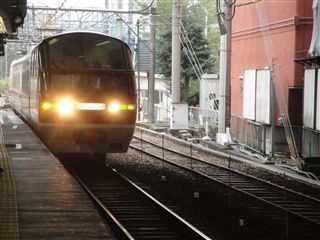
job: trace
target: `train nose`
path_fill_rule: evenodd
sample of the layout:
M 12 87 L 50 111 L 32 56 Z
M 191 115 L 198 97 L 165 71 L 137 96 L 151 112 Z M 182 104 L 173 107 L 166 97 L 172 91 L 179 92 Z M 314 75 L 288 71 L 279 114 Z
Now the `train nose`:
M 76 143 L 95 142 L 105 142 L 106 138 L 106 136 L 104 132 L 86 131 L 78 131 L 73 133 L 73 139 Z

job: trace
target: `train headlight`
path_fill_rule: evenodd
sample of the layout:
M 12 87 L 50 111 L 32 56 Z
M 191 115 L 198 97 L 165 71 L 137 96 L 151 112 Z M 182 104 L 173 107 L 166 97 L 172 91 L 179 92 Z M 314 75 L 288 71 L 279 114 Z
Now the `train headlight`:
M 135 110 L 135 106 L 133 104 L 129 104 L 128 106 L 127 104 L 127 109 L 130 110 Z
M 109 104 L 108 109 L 109 112 L 114 113 L 118 112 L 120 110 L 121 106 L 118 102 L 113 102 Z
M 42 109 L 47 110 L 52 109 L 52 107 L 53 107 L 51 102 L 47 101 L 44 101 L 42 104 Z
M 75 106 L 75 105 L 72 99 L 63 99 L 59 101 L 57 105 L 57 108 L 61 115 L 69 115 L 73 113 Z
M 120 111 L 127 110 L 135 110 L 135 106 L 132 104 L 121 104 L 117 102 L 113 102 L 111 103 L 110 103 L 108 107 L 108 111 L 112 113 L 116 113 Z

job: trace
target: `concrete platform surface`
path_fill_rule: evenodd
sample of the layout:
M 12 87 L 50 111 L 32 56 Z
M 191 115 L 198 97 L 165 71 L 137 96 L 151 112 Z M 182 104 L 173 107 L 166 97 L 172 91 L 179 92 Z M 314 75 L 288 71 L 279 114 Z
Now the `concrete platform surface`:
M 5 146 L 11 164 L 13 175 L 15 181 L 19 235 L 19 239 L 83 239 L 115 239 L 111 231 L 104 223 L 101 217 L 91 201 L 75 179 L 66 171 L 61 163 L 47 149 L 27 125 L 22 121 L 9 109 L 2 109 L 0 118 Z

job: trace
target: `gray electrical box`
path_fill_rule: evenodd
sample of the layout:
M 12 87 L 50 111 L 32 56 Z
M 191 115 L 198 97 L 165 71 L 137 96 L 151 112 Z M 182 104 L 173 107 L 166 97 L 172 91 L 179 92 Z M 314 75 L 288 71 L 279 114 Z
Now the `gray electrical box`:
M 219 99 L 219 75 L 217 74 L 206 74 L 202 76 L 200 83 L 200 107 L 201 109 L 212 110 L 218 110 L 219 104 L 218 105 Z
M 188 104 L 186 103 L 172 103 L 172 116 L 170 122 L 170 128 L 173 129 L 188 129 Z

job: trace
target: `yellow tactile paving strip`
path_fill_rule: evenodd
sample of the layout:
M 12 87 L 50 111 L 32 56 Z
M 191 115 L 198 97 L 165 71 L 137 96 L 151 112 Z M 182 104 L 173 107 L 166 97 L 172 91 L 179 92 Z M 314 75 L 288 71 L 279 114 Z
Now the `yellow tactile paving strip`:
M 19 239 L 18 219 L 17 206 L 17 202 L 15 182 L 12 171 L 11 166 L 10 160 L 8 157 L 7 151 L 3 139 L 3 133 L 0 125 L 0 167 L 3 171 L 0 175 L 0 240 L 8 239 L 12 240 Z

